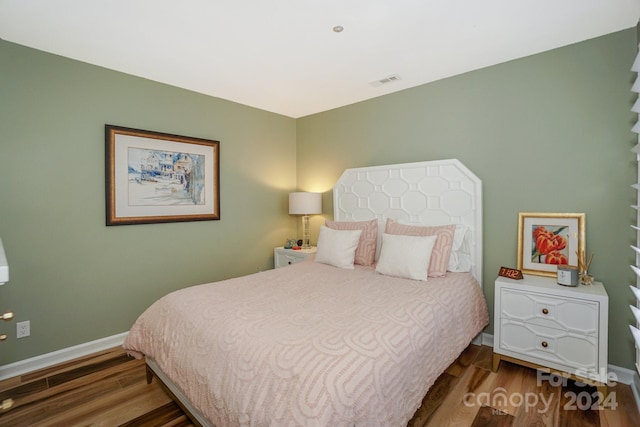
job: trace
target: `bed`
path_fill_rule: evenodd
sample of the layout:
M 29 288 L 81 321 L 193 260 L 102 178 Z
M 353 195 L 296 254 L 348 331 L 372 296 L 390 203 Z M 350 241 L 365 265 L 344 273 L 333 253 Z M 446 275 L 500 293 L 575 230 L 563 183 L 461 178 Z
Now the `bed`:
M 185 288 L 163 297 L 148 308 L 132 326 L 123 347 L 135 357 L 146 357 L 149 382 L 154 375 L 163 383 L 196 424 L 210 426 L 274 425 L 337 426 L 402 426 L 409 422 L 431 385 L 488 323 L 487 305 L 482 292 L 482 201 L 480 180 L 457 159 L 348 169 L 334 186 L 334 218 L 320 228 L 316 258 L 295 265 L 223 281 Z

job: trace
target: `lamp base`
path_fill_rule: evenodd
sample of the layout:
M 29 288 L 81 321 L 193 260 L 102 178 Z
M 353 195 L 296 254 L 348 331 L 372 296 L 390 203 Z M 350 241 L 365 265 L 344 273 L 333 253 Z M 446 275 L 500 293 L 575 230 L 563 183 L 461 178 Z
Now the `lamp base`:
M 303 249 L 309 249 L 311 248 L 309 235 L 309 215 L 303 215 L 302 217 L 303 237 L 302 239 L 303 243 L 301 247 Z

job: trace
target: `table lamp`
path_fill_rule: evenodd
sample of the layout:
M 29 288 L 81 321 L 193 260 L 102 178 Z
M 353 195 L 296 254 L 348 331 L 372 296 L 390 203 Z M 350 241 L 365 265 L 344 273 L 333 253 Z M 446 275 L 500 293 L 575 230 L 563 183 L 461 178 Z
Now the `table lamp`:
M 321 193 L 307 192 L 294 192 L 289 194 L 289 214 L 294 215 L 302 215 L 303 237 L 302 249 L 307 249 L 311 248 L 309 237 L 309 215 L 322 213 L 322 204 Z

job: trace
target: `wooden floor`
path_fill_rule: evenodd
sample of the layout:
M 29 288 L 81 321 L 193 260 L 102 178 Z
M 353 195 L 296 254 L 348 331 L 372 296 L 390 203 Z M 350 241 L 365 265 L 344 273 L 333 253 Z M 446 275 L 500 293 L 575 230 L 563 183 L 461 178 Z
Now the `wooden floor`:
M 491 372 L 491 347 L 471 345 L 439 378 L 428 393 L 409 425 L 434 427 L 451 426 L 594 426 L 629 427 L 640 426 L 640 418 L 630 387 L 622 384 L 612 386 L 604 409 L 598 409 L 596 388 L 573 383 L 570 379 L 563 385 L 556 376 L 550 380 L 546 376 L 539 381 L 535 370 L 503 362 L 497 372 Z M 0 401 L 10 398 L 14 400 L 14 407 L 0 413 L 0 426 L 189 426 L 193 425 L 177 405 L 166 394 L 155 379 L 151 385 L 146 384 L 144 363 L 128 357 L 119 347 L 53 367 L 0 382 Z

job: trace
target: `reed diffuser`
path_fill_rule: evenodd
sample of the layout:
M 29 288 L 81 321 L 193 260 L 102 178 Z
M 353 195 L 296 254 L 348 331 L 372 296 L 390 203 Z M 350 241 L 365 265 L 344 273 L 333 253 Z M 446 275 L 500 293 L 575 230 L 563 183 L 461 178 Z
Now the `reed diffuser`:
M 594 255 L 594 253 L 591 253 L 587 260 L 586 253 L 583 249 L 579 251 L 576 251 L 578 262 L 579 282 L 583 285 L 591 285 L 594 281 L 594 276 L 590 275 L 588 271 Z

